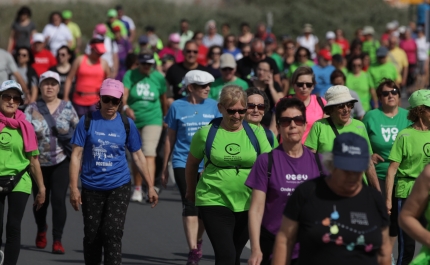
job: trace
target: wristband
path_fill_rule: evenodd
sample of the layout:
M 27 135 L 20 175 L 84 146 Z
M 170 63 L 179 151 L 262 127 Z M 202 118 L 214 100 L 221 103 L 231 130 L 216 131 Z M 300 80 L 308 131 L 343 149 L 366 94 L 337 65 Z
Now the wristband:
M 122 109 L 122 111 L 127 111 L 125 110 L 129 108 L 129 106 L 128 105 L 124 105 Z

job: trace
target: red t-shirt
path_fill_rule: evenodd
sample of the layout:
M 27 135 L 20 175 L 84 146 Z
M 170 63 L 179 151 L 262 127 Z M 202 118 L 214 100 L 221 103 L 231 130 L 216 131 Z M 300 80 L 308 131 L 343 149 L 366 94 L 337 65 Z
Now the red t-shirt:
M 56 59 L 49 50 L 44 49 L 38 53 L 34 51 L 34 57 L 35 61 L 32 65 L 32 66 L 35 70 L 38 76 L 39 76 L 43 73 L 49 70 L 49 68 L 55 66 L 57 63 Z
M 343 39 L 339 40 L 336 40 L 336 43 L 342 48 L 343 54 L 341 55 L 346 56 L 346 51 L 350 49 L 350 45 L 348 41 L 349 40 Z
M 205 66 L 207 65 L 207 60 L 208 48 L 206 46 L 202 45 L 200 45 L 198 49 L 197 62 L 199 64 Z

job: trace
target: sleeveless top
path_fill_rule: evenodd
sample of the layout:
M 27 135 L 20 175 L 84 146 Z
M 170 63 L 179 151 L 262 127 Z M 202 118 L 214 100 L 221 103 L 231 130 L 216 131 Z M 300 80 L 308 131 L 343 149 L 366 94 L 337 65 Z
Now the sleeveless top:
M 75 91 L 73 97 L 73 103 L 84 106 L 89 106 L 93 105 L 97 103 L 99 99 L 99 94 L 100 88 L 102 83 L 105 78 L 105 73 L 101 63 L 101 58 L 95 64 L 91 65 L 88 64 L 88 56 L 84 55 L 82 60 L 77 71 L 76 78 Z

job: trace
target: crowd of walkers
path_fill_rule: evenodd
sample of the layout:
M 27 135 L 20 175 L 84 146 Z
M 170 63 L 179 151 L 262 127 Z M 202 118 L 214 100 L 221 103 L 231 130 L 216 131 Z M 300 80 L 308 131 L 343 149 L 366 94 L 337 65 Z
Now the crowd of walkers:
M 66 196 L 70 188 L 70 203 L 76 211 L 82 210 L 84 225 L 83 253 L 85 264 L 121 264 L 121 244 L 127 210 L 130 201 L 151 203 L 155 207 L 161 192 L 168 184 L 171 171 L 182 200 L 182 221 L 189 251 L 186 265 L 198 265 L 204 251 L 203 236 L 205 231 L 215 252 L 215 265 L 239 265 L 241 254 L 249 239 L 251 249 L 248 265 L 271 264 L 430 264 L 429 226 L 430 130 L 429 49 L 422 20 L 402 27 L 395 20 L 386 24 L 386 31 L 380 37 L 370 25 L 357 30 L 352 41 L 348 41 L 341 29 L 325 32 L 325 40 L 319 40 L 310 24 L 304 24 L 302 35 L 277 37 L 261 22 L 253 33 L 249 23 L 241 23 L 239 36 L 230 33 L 230 24 L 223 24 L 219 35 L 216 21 L 210 20 L 200 30 L 192 31 L 192 23 L 184 18 L 179 23 L 179 31 L 171 33 L 165 43 L 157 36 L 155 27 L 148 25 L 143 36 L 136 37 L 136 25 L 120 6 L 107 11 L 106 22 L 95 25 L 90 41 L 83 44 L 80 29 L 69 10 L 52 13 L 46 26 L 40 31 L 31 18 L 33 12 L 26 6 L 19 10 L 13 23 L 7 49 L 0 49 L 0 185 L 0 224 L 6 217 L 4 252 L 0 250 L 0 265 L 17 265 L 20 249 L 20 226 L 29 195 L 33 192 L 33 211 L 37 229 L 35 243 L 37 248 L 44 249 L 48 244 L 48 206 L 52 205 L 52 253 L 66 254 L 61 241 L 66 222 Z M 408 96 L 409 109 L 401 108 L 401 96 Z M 424 246 L 414 260 L 416 240 Z M 391 254 L 397 241 L 398 255 Z M 419 12 L 430 6 L 426 1 Z M 6 197 L 9 211 L 4 213 Z

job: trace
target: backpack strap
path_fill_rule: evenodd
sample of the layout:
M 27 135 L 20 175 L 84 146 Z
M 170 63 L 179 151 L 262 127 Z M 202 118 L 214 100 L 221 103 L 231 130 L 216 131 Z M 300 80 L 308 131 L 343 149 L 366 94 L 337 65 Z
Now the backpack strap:
M 273 151 L 270 151 L 268 154 L 268 158 L 267 173 L 268 179 L 270 182 L 270 180 L 272 173 L 273 157 Z
M 88 131 L 91 123 L 92 117 L 92 112 L 89 112 L 85 114 L 85 120 L 84 122 L 85 130 Z
M 274 144 L 274 138 L 273 134 L 271 130 L 265 127 L 263 127 L 265 131 L 266 135 L 267 138 L 272 148 L 273 148 Z
M 323 111 L 324 113 L 324 104 L 321 97 L 319 96 L 316 97 L 316 98 L 319 105 Z
M 243 121 L 243 126 L 250 141 L 254 148 L 257 153 L 257 156 L 261 154 L 260 146 L 257 138 L 254 132 L 254 131 L 246 121 Z
M 321 176 L 325 175 L 324 174 L 320 158 L 318 153 L 316 153 L 318 152 L 314 153 L 315 158 L 318 168 L 320 175 Z
M 128 141 L 128 139 L 130 131 L 130 124 L 128 119 L 126 115 L 124 114 L 120 114 L 121 116 L 122 122 L 123 122 L 126 133 L 126 144 Z
M 326 117 L 326 119 L 331 127 L 335 135 L 338 136 L 339 134 L 339 133 L 332 120 L 329 116 L 327 119 Z

